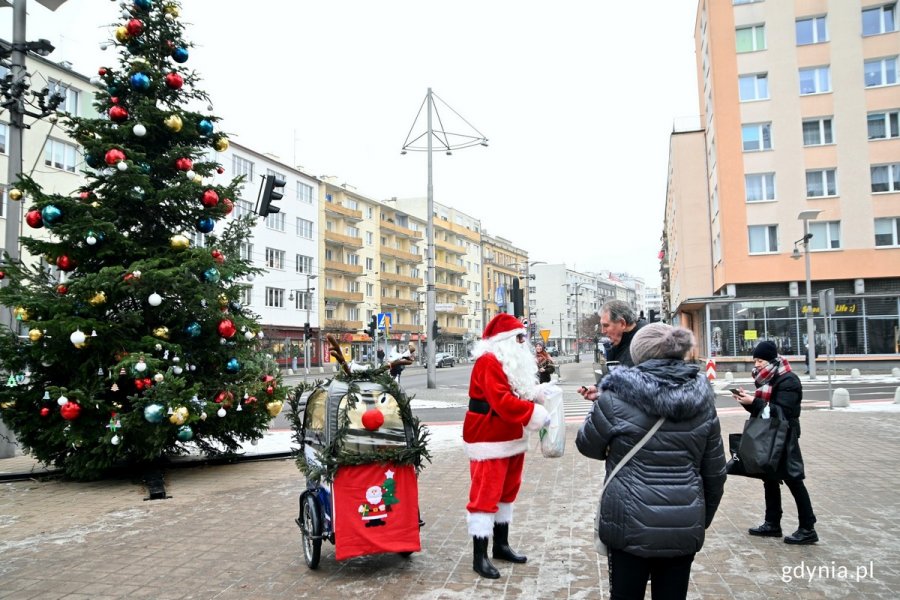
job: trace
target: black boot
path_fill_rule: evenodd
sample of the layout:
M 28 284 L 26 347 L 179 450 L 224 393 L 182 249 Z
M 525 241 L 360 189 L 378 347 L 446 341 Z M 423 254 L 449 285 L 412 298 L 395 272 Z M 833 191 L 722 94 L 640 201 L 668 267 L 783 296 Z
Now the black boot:
M 750 535 L 764 537 L 782 537 L 782 531 L 780 524 L 767 521 L 765 521 L 759 526 L 748 530 Z
M 483 577 L 491 579 L 498 579 L 500 575 L 499 571 L 495 568 L 487 556 L 488 538 L 477 537 L 473 537 L 474 551 L 473 568 L 477 573 Z
M 784 542 L 788 544 L 795 544 L 799 545 L 812 544 L 819 541 L 817 534 L 812 527 L 808 528 L 801 527 L 791 535 L 784 538 Z
M 516 553 L 509 545 L 508 541 L 509 527 L 509 523 L 495 523 L 493 530 L 493 543 L 492 554 L 493 558 L 519 564 L 527 562 L 527 557 Z

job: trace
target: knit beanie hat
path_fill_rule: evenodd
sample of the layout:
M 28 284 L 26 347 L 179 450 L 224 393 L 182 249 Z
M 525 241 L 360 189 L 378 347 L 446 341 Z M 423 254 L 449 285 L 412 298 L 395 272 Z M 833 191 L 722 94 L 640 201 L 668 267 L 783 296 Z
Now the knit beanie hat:
M 778 355 L 777 348 L 774 342 L 765 340 L 758 343 L 753 350 L 753 358 L 766 360 L 768 362 L 773 362 Z
M 694 345 L 694 336 L 689 330 L 679 327 L 675 327 L 662 323 L 652 323 L 639 329 L 632 340 L 630 346 L 630 352 L 633 363 L 637 365 L 648 360 L 656 358 L 664 358 L 683 359 Z

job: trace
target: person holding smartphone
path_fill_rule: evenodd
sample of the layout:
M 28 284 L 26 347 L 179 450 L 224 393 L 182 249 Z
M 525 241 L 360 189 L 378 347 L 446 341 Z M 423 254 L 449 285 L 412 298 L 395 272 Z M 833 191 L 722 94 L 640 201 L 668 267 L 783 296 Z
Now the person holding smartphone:
M 603 305 L 600 310 L 600 323 L 602 334 L 610 339 L 611 345 L 607 353 L 607 365 L 610 371 L 614 365 L 629 367 L 634 366 L 630 350 L 632 339 L 646 323 L 638 319 L 632 307 L 622 300 L 610 300 Z M 588 400 L 593 401 L 599 397 L 599 385 L 602 375 L 594 385 L 579 388 L 578 393 Z

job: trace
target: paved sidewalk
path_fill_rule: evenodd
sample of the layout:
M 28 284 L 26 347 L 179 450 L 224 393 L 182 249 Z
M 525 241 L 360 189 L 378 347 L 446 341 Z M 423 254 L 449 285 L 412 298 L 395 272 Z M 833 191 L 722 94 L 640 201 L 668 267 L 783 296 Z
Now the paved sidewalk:
M 192 599 L 363 598 L 367 600 L 495 598 L 608 598 L 607 567 L 592 550 L 592 518 L 603 472 L 603 463 L 583 458 L 573 446 L 578 423 L 569 424 L 566 456 L 547 460 L 531 449 L 511 535 L 516 548 L 530 556 L 527 565 L 498 564 L 503 577 L 493 581 L 480 578 L 471 569 L 471 542 L 467 534 L 464 507 L 468 486 L 468 467 L 460 449 L 458 425 L 433 427 L 433 462 L 421 473 L 419 503 L 426 525 L 421 531 L 423 551 L 407 559 L 389 554 L 336 562 L 332 544 L 324 543 L 320 569 L 308 571 L 301 554 L 299 530 L 293 522 L 303 481 L 291 459 L 167 471 L 168 500 L 144 501 L 146 491 L 124 479 L 83 484 L 53 479 L 0 484 L 0 599 L 101 599 L 114 598 Z M 816 546 L 791 547 L 776 539 L 751 538 L 745 531 L 762 520 L 762 484 L 754 479 L 730 478 L 722 505 L 693 568 L 690 598 L 900 598 L 900 457 L 896 442 L 900 429 L 900 407 L 886 402 L 848 409 L 804 411 L 802 444 L 821 542 Z M 745 415 L 722 414 L 723 433 L 740 431 Z M 796 515 L 789 493 L 785 490 L 785 528 L 793 526 Z

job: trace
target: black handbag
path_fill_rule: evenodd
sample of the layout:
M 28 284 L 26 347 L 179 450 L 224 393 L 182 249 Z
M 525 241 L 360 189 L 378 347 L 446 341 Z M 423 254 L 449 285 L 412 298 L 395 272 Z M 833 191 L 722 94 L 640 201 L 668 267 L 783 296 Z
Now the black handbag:
M 739 454 L 739 450 L 742 434 L 740 433 L 732 433 L 728 435 L 729 452 L 730 458 L 726 464 L 726 473 L 730 475 L 761 479 L 765 477 L 761 474 L 757 474 L 747 473 L 741 460 Z
M 789 424 L 777 406 L 769 404 L 774 408 L 770 418 L 751 417 L 745 423 L 739 446 L 738 453 L 741 462 L 746 473 L 752 474 L 773 475 L 777 473 L 785 447 L 787 439 Z

